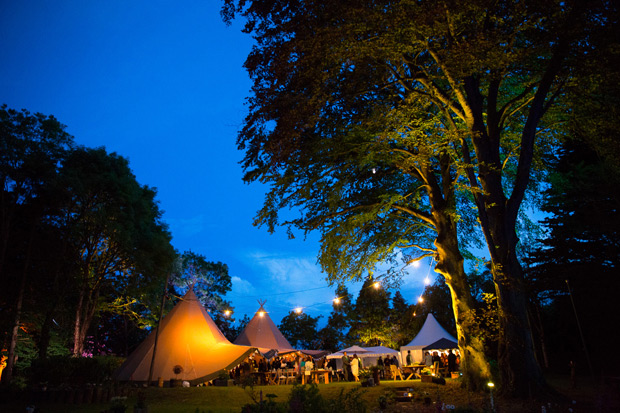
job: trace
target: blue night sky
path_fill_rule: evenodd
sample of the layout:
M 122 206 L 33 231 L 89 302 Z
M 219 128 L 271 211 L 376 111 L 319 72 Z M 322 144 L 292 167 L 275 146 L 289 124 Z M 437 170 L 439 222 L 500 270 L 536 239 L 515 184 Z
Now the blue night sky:
M 290 241 L 282 229 L 273 235 L 252 225 L 254 214 L 261 206 L 265 189 L 258 184 L 247 185 L 242 182 L 241 153 L 236 148 L 236 135 L 245 115 L 244 99 L 249 95 L 250 81 L 242 65 L 251 48 L 252 38 L 241 33 L 239 23 L 228 27 L 222 22 L 219 13 L 221 2 L 212 0 L 171 1 L 1 0 L 0 5 L 0 38 L 2 42 L 0 62 L 0 104 L 55 116 L 80 145 L 104 148 L 128 158 L 139 183 L 157 188 L 160 205 L 173 236 L 173 246 L 180 251 L 191 250 L 211 260 L 228 264 L 234 288 L 226 297 L 234 305 L 237 320 L 247 313 L 251 317 L 258 308 L 257 299 L 268 300 L 265 306 L 276 325 L 293 307 L 304 306 L 312 317 L 323 313 L 323 324 L 330 311 L 334 288 L 329 287 L 316 263 L 318 233 L 305 240 L 302 234 Z M 406 276 L 400 292 L 411 304 L 422 291 L 430 266 L 425 262 Z M 347 284 L 350 291 L 357 293 L 359 284 Z

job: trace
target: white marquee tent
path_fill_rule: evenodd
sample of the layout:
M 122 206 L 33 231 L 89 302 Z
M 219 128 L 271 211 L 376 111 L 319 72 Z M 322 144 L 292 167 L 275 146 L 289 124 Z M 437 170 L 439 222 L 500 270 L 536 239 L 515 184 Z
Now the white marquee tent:
M 431 350 L 426 348 L 431 344 L 439 342 L 442 339 L 446 339 L 454 343 L 458 343 L 457 339 L 448 333 L 437 321 L 433 315 L 429 313 L 424 324 L 419 332 L 410 343 L 400 348 L 400 354 L 403 361 L 406 361 L 407 352 L 410 350 L 414 363 L 420 363 L 424 361 L 423 350 Z M 438 347 L 437 350 L 441 350 Z
M 362 369 L 376 364 L 377 361 L 380 356 L 385 358 L 387 356 L 391 357 L 396 356 L 400 366 L 402 363 L 400 357 L 400 353 L 396 350 L 387 347 L 381 346 L 367 347 L 353 346 L 331 354 L 327 356 L 327 359 L 335 359 L 337 368 L 342 369 L 342 363 L 341 359 L 345 351 L 350 358 L 357 354 L 358 358 L 360 358 L 362 365 Z

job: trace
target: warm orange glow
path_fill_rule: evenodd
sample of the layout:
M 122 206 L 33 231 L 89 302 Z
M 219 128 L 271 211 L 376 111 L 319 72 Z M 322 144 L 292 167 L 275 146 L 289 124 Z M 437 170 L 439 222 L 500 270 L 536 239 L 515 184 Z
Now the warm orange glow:
M 225 310 L 224 314 L 225 314 L 226 317 L 230 316 L 231 312 L 230 310 Z
M 421 303 L 425 300 L 423 298 L 421 295 L 418 299 L 418 302 Z
M 258 315 L 261 317 L 265 316 L 264 315 L 264 313 L 265 312 L 262 311 L 258 312 Z
M 378 281 L 373 284 L 373 285 L 375 289 L 379 289 L 380 288 L 380 284 Z
M 340 302 L 340 298 L 337 297 L 333 299 L 334 304 L 339 304 Z
M 295 311 L 297 314 L 301 314 L 302 313 L 302 309 L 301 307 L 297 307 L 295 310 Z

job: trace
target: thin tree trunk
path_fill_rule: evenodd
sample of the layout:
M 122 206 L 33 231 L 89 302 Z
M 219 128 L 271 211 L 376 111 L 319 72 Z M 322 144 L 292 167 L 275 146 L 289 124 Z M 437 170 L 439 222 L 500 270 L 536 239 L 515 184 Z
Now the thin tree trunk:
M 81 356 L 83 349 L 83 341 L 81 338 L 82 315 L 84 303 L 85 288 L 83 287 L 80 291 L 78 302 L 76 309 L 76 315 L 74 325 L 74 337 L 73 356 L 77 357 Z
M 540 313 L 540 309 L 538 305 L 534 303 L 532 303 L 534 310 L 536 319 L 536 323 L 538 337 L 540 344 L 540 349 L 543 361 L 543 368 L 549 368 L 549 364 L 547 350 L 545 340 L 544 327 Z
M 6 370 L 2 377 L 2 381 L 9 384 L 12 379 L 15 360 L 15 353 L 21 320 L 22 307 L 28 269 L 31 257 L 32 245 L 34 241 L 35 224 L 36 220 L 33 220 L 31 225 L 29 239 L 24 264 L 15 310 L 15 315 L 8 355 Z

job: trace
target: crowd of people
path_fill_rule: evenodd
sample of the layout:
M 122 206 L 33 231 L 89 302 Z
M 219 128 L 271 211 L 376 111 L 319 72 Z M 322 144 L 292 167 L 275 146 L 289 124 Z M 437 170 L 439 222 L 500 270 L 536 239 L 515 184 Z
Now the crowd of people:
M 449 373 L 458 371 L 460 363 L 460 355 L 457 349 L 455 354 L 450 348 L 447 352 L 443 352 L 440 354 L 435 350 L 432 354 L 427 350 L 424 355 L 424 364 L 430 367 L 437 363 L 438 363 L 439 368 L 446 368 Z
M 267 372 L 285 369 L 293 369 L 297 375 L 309 375 L 313 369 L 329 369 L 335 375 L 339 374 L 335 359 L 320 358 L 316 360 L 309 356 L 297 353 L 292 353 L 268 359 L 258 353 L 230 371 L 230 378 L 237 379 L 252 372 Z M 441 353 L 437 351 L 424 353 L 424 364 L 431 368 L 436 362 L 439 368 L 446 369 L 449 373 L 459 371 L 460 357 L 458 351 L 449 350 Z M 365 367 L 356 353 L 350 356 L 345 352 L 341 358 L 342 363 L 341 378 L 347 381 L 359 381 L 360 371 Z M 391 364 L 400 369 L 398 357 L 386 355 L 377 357 L 376 366 L 380 367 L 381 375 L 385 376 L 385 371 L 389 371 Z M 405 359 L 405 365 L 413 365 L 413 360 L 409 351 Z

